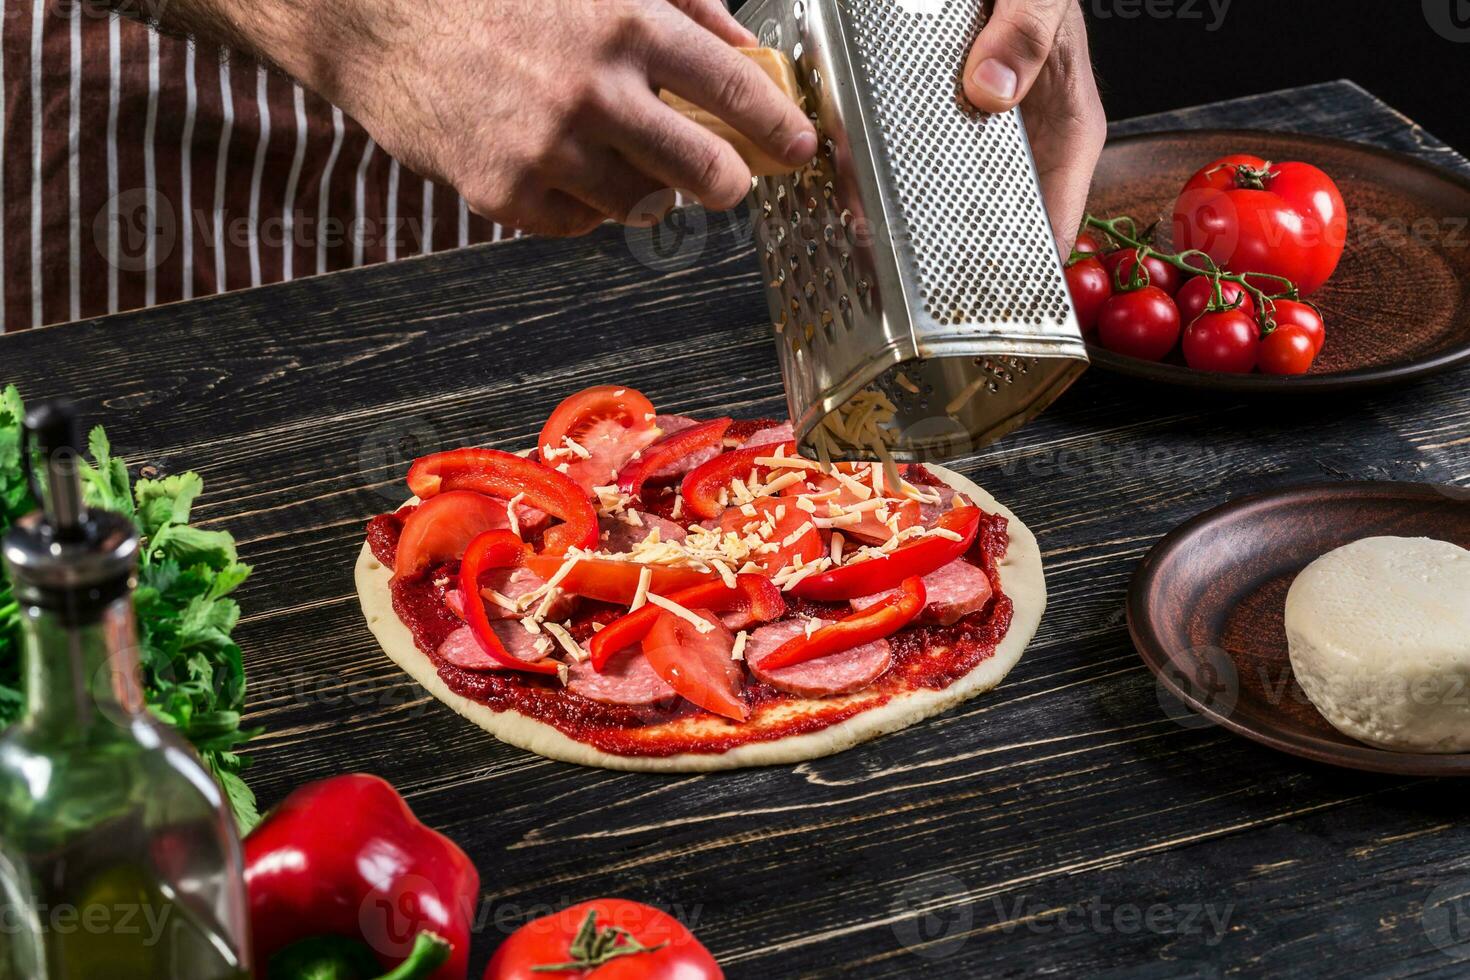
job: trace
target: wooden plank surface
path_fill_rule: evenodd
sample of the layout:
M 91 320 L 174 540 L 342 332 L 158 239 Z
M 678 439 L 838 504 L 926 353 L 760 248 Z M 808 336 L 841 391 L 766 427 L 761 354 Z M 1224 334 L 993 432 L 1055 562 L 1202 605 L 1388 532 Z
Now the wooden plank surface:
M 1168 712 L 1123 629 L 1123 593 L 1136 562 L 1159 536 L 1192 514 L 1248 491 L 1317 479 L 1407 479 L 1470 486 L 1470 401 L 1464 372 L 1365 394 L 1259 403 L 1165 392 L 1091 372 L 1045 415 L 998 446 L 955 465 L 1014 508 L 1041 538 L 1051 605 L 1030 651 L 1000 689 L 929 722 L 827 760 L 731 774 L 656 777 L 588 770 L 542 760 L 497 743 L 421 693 L 382 657 L 359 617 L 350 575 L 365 518 L 400 501 L 406 461 L 420 452 L 467 443 L 524 447 L 557 400 L 581 385 L 614 381 L 638 387 L 669 413 L 778 414 L 782 391 L 746 224 L 711 214 L 702 250 L 665 272 L 637 262 L 618 228 L 575 243 L 520 240 L 0 339 L 0 374 L 34 399 L 67 393 L 105 424 L 130 463 L 201 471 L 208 485 L 199 516 L 234 533 L 257 573 L 241 594 L 252 723 L 267 725 L 248 778 L 267 805 L 303 781 L 351 769 L 392 779 L 424 819 L 460 841 L 484 876 L 483 926 L 473 962 L 482 965 L 506 927 L 553 907 L 608 893 L 640 898 L 679 911 L 735 976 L 983 976 L 1464 975 L 1447 942 L 1435 896 L 1470 896 L 1470 837 L 1463 785 L 1335 771 L 1287 757 Z M 1376 142 L 1470 173 L 1470 165 L 1357 86 L 1335 83 L 1117 124 L 1115 134 L 1179 127 L 1276 127 Z

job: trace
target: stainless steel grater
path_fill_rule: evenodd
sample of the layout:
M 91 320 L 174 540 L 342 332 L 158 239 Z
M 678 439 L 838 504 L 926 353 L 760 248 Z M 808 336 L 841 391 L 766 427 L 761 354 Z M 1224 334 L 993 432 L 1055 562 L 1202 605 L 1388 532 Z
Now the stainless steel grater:
M 849 410 L 859 393 L 878 390 L 893 408 L 883 439 L 894 460 L 947 460 L 988 444 L 1037 415 L 1083 371 L 1088 363 L 1039 189 L 1035 166 L 1018 111 L 992 116 L 971 109 L 962 96 L 961 75 L 968 48 L 986 19 L 982 0 L 751 0 L 737 15 L 766 45 L 791 54 L 820 140 L 812 165 L 794 175 L 760 178 L 753 191 L 757 251 L 762 264 L 791 416 L 804 451 L 814 454 L 823 442 L 835 458 L 874 458 L 873 446 L 828 442 L 842 427 L 823 420 Z

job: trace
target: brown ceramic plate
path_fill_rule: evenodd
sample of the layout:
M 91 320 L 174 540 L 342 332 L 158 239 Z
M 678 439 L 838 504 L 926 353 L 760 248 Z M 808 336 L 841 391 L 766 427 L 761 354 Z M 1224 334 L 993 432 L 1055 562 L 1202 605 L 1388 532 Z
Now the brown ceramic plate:
M 1369 746 L 1336 732 L 1315 709 L 1292 677 L 1284 626 L 1284 604 L 1288 588 L 1301 569 L 1327 551 L 1363 537 L 1380 535 L 1433 537 L 1470 548 L 1470 493 L 1462 488 L 1395 482 L 1349 482 L 1303 486 L 1239 499 L 1195 517 L 1166 536 L 1147 555 L 1130 583 L 1127 605 L 1130 633 L 1141 656 L 1165 689 L 1203 717 L 1258 742 L 1308 759 L 1358 769 L 1411 775 L 1470 775 L 1470 753 L 1440 755 L 1391 752 Z
M 1327 342 L 1309 374 L 1291 378 L 1192 371 L 1177 356 L 1174 362 L 1155 363 L 1124 357 L 1090 344 L 1089 355 L 1098 367 L 1137 377 L 1179 385 L 1235 392 L 1294 392 L 1336 390 L 1401 381 L 1439 371 L 1470 360 L 1470 179 L 1395 153 L 1357 143 L 1286 133 L 1242 130 L 1158 132 L 1111 141 L 1102 155 L 1089 200 L 1089 212 L 1102 218 L 1130 214 L 1144 226 L 1162 218 L 1160 242 L 1167 247 L 1169 217 L 1180 189 L 1199 168 L 1228 153 L 1253 153 L 1272 161 L 1299 160 L 1318 166 L 1334 178 L 1344 195 L 1350 218 L 1348 247 L 1333 279 L 1311 298 L 1326 314 Z

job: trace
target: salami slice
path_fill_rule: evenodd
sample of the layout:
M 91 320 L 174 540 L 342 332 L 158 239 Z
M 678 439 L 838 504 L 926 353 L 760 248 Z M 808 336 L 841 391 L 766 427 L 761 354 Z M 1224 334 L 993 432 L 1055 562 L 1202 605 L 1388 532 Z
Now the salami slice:
M 647 706 L 677 697 L 676 692 L 656 674 L 639 646 L 631 646 L 613 655 L 602 672 L 598 672 L 588 660 L 569 665 L 568 691 L 604 704 L 635 706 Z
M 793 441 L 795 436 L 793 427 L 789 421 L 781 424 L 760 429 L 752 433 L 741 445 L 751 447 Z
M 676 433 L 702 424 L 699 420 L 686 416 L 670 414 L 659 414 L 656 418 L 656 424 L 661 433 L 661 438 L 665 438 Z
M 992 586 L 983 570 L 961 558 L 950 563 L 923 577 L 927 598 L 926 606 L 920 613 L 917 621 L 926 624 L 949 625 L 966 615 L 984 608 L 992 593 Z M 893 594 L 898 590 L 890 590 L 885 592 L 850 600 L 854 611 L 860 611 Z
M 599 550 L 612 553 L 626 553 L 646 539 L 655 528 L 659 530 L 660 540 L 680 542 L 686 538 L 686 532 L 682 526 L 668 519 L 647 512 L 638 512 L 639 525 L 629 524 L 619 517 L 605 515 L 599 516 L 600 539 Z
M 920 488 L 925 494 L 936 494 L 940 497 L 938 503 L 921 502 L 920 509 L 920 521 L 926 527 L 933 527 L 942 515 L 955 506 L 954 499 L 957 495 L 956 491 L 947 486 L 925 486 Z M 972 502 L 966 498 L 962 498 L 960 504 L 968 504 Z
M 437 650 L 440 658 L 455 666 L 471 670 L 498 670 L 506 669 L 484 651 L 468 626 L 464 626 L 457 629 L 446 638 Z M 536 644 L 537 638 L 517 622 L 503 620 L 491 622 L 491 628 L 509 653 L 518 659 L 533 663 L 544 658 Z
M 799 697 L 820 698 L 855 692 L 868 687 L 887 671 L 892 663 L 891 648 L 885 640 L 879 640 L 831 655 L 772 671 L 761 670 L 760 662 L 787 641 L 805 632 L 807 620 L 795 617 L 760 628 L 750 634 L 745 649 L 745 661 L 756 678 L 776 689 Z M 817 626 L 827 625 L 829 621 L 817 620 Z
M 521 567 L 510 569 L 499 569 L 486 573 L 481 580 L 483 586 L 516 601 L 544 585 L 546 581 L 530 569 Z M 571 614 L 577 597 L 569 595 L 559 595 L 547 610 L 547 618 L 560 620 Z M 522 618 L 522 614 L 509 610 L 495 601 L 486 600 L 486 615 L 493 620 Z M 465 619 L 463 598 L 457 589 L 447 589 L 445 596 L 445 604 L 458 619 Z

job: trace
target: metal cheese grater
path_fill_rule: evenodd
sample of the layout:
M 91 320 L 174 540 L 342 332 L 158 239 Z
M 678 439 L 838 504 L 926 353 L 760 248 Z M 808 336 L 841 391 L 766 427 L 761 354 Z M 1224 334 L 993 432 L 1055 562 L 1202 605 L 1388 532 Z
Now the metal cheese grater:
M 809 166 L 796 174 L 761 178 L 753 190 L 757 250 L 766 281 L 789 409 L 804 451 L 811 453 L 821 441 L 835 458 L 873 458 L 873 445 L 831 444 L 829 414 L 846 412 L 860 393 L 877 391 L 892 412 L 881 437 L 893 459 L 913 461 L 952 459 L 989 443 L 1034 417 L 1083 371 L 1088 363 L 1039 189 L 1035 167 L 1018 112 L 984 115 L 963 101 L 961 75 L 968 48 L 986 19 L 982 0 L 752 0 L 737 15 L 766 45 L 791 54 L 819 140 L 819 153 Z

